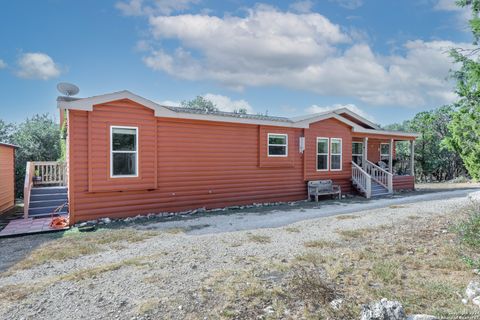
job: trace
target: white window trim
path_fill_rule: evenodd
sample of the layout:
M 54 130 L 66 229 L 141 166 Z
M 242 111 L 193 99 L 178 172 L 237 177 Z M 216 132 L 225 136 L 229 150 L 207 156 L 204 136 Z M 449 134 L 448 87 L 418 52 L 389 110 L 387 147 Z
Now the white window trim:
M 342 171 L 343 169 L 343 163 L 342 165 L 343 159 L 343 142 L 342 138 L 330 138 L 330 157 L 334 156 L 332 155 L 340 156 L 340 167 L 339 169 L 335 169 L 331 168 L 332 161 L 330 161 L 330 171 Z M 331 147 L 331 143 L 332 145 L 333 141 L 339 141 L 340 143 L 340 153 L 335 153 L 335 154 L 331 152 L 332 148 Z
M 355 156 L 359 156 L 363 158 L 364 155 L 363 152 L 364 154 L 363 149 L 363 142 L 355 141 L 353 141 L 352 144 L 352 157 Z M 353 151 L 353 144 L 360 144 L 362 145 L 361 149 L 363 151 L 359 154 L 354 154 Z
M 386 157 L 390 158 L 390 143 L 380 143 L 380 151 L 379 149 L 380 154 L 380 160 L 383 160 L 381 159 L 382 157 Z M 382 145 L 388 145 L 388 153 L 386 154 L 382 154 Z
M 270 157 L 288 157 L 288 134 L 282 133 L 268 133 L 267 138 L 267 156 Z M 271 156 L 269 147 L 272 146 L 285 146 L 285 150 L 286 154 L 284 155 L 272 155 Z M 285 136 L 286 142 L 286 144 L 270 144 L 270 136 Z
M 329 171 L 330 157 L 330 142 L 329 138 L 325 137 L 317 137 L 316 142 L 316 171 L 319 172 L 325 172 Z M 327 155 L 327 162 L 326 169 L 318 169 L 318 155 Z M 319 154 L 318 149 L 318 144 L 319 140 L 326 140 L 327 144 L 327 151 L 328 152 Z
M 124 126 L 110 126 L 110 178 L 135 178 L 139 176 L 139 146 L 138 141 L 139 131 L 138 127 Z M 133 152 L 131 151 L 113 151 L 113 130 L 114 128 L 119 129 L 135 129 L 136 135 L 136 143 L 135 141 L 136 150 Z M 136 161 L 135 166 L 135 175 L 114 175 L 113 172 L 113 152 L 117 153 L 135 153 L 136 157 L 135 156 Z
M 362 163 L 363 163 L 364 153 L 364 143 L 359 141 L 352 141 L 352 160 L 353 162 L 353 157 L 360 157 L 362 159 Z M 361 154 L 354 154 L 353 151 L 353 144 L 361 144 L 362 148 L 361 146 Z

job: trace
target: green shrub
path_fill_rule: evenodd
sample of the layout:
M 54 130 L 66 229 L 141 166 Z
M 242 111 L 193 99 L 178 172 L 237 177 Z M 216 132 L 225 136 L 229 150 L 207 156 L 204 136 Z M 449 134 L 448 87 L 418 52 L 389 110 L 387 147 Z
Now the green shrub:
M 473 212 L 467 220 L 459 224 L 456 228 L 462 242 L 463 243 L 471 247 L 480 249 L 480 212 Z

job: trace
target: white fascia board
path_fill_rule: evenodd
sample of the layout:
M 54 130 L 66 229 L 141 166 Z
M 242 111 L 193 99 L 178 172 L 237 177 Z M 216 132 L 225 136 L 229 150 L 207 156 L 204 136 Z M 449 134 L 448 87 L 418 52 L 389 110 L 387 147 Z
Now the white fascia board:
M 392 131 L 382 130 L 368 129 L 360 127 L 352 129 L 355 132 L 364 133 L 380 135 L 389 135 L 400 136 L 417 138 L 421 135 L 417 133 L 411 133 L 399 131 Z
M 359 115 L 358 114 L 353 112 L 347 108 L 343 108 L 333 111 L 338 114 L 345 113 L 354 118 L 370 126 L 375 129 L 380 130 L 381 128 L 376 124 Z
M 59 101 L 58 107 L 64 109 L 69 109 L 87 111 L 92 111 L 94 105 L 101 104 L 117 100 L 128 99 L 133 101 L 153 110 L 157 113 L 159 109 L 167 109 L 162 107 L 154 102 L 132 93 L 128 91 L 124 90 L 124 91 L 117 92 L 81 99 L 76 100 L 72 101 Z
M 360 127 L 359 125 L 339 115 L 334 112 L 330 112 L 326 113 L 318 114 L 310 118 L 297 122 L 294 123 L 304 128 L 308 128 L 310 124 L 328 119 L 333 118 L 350 126 L 353 128 Z

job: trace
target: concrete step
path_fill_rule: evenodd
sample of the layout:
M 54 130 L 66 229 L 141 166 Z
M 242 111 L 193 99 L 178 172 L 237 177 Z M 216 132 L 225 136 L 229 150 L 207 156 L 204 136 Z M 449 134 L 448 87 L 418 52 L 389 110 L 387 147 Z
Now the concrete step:
M 36 188 L 32 188 L 31 191 L 31 195 L 50 194 L 66 194 L 67 192 L 67 187 L 40 187 Z
M 32 208 L 51 207 L 55 206 L 57 207 L 67 202 L 66 196 L 64 199 L 54 199 L 46 200 L 34 201 L 30 201 L 29 206 L 29 208 L 34 209 Z

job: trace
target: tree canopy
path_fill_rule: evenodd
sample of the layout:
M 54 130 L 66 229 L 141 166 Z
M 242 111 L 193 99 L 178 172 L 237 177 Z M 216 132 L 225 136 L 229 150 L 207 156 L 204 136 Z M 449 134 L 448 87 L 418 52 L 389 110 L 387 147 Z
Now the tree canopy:
M 57 161 L 61 156 L 61 143 L 60 128 L 53 118 L 47 114 L 36 115 L 19 124 L 7 123 L 0 119 L 0 141 L 14 144 L 20 147 L 16 150 L 15 167 L 16 193 L 18 197 L 22 196 L 26 165 L 27 161 Z
M 201 96 L 197 96 L 195 99 L 186 101 L 186 100 L 182 101 L 181 104 L 182 107 L 194 109 L 199 110 L 206 112 L 211 112 L 220 111 L 212 101 L 208 100 Z
M 480 38 L 480 20 L 479 16 L 480 8 L 480 0 L 461 0 L 456 3 L 462 7 L 470 6 L 472 14 L 472 18 L 469 22 L 473 37 L 473 48 L 458 48 L 450 50 L 451 55 L 460 68 L 451 74 L 456 81 L 456 92 L 460 99 L 454 105 L 455 110 L 448 128 L 452 134 L 445 139 L 445 145 L 460 155 L 470 175 L 476 180 L 480 179 L 480 74 L 480 64 L 478 58 L 479 49 L 478 42 Z

